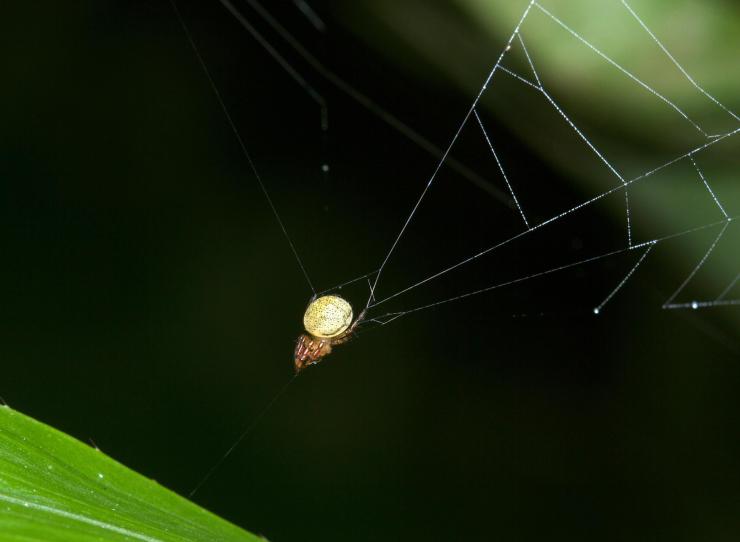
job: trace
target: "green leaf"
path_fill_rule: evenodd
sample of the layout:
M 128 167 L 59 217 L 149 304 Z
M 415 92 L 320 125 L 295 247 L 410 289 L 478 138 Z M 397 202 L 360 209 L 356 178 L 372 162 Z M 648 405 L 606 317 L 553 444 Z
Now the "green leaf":
M 120 464 L 100 452 L 50 427 L 6 407 L 0 407 L 0 538 L 1 542 L 122 541 L 181 541 L 255 542 L 263 539 L 244 531 Z

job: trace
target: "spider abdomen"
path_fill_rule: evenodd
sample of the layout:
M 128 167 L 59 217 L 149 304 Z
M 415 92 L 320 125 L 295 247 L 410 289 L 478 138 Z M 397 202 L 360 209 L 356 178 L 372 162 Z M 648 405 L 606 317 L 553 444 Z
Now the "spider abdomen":
M 353 313 L 351 305 L 344 299 L 338 296 L 332 295 L 326 295 L 313 300 L 307 308 L 303 318 L 304 326 L 307 332 L 314 337 L 321 338 L 333 338 L 341 335 L 348 329 L 352 322 L 353 318 Z

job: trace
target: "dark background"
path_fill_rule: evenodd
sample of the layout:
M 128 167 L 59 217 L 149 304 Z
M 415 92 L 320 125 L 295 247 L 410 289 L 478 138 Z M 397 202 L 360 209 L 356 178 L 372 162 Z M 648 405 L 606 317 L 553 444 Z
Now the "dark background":
M 681 239 L 661 245 L 598 317 L 591 314 L 640 256 L 632 252 L 400 318 L 387 326 L 372 326 L 296 380 L 194 500 L 239 525 L 274 541 L 309 540 L 735 540 L 740 532 L 740 442 L 737 437 L 740 340 L 736 307 L 684 312 L 659 309 L 717 233 L 700 231 L 696 250 L 687 254 Z M 291 353 L 310 291 L 167 2 L 17 2 L 3 8 L 0 152 L 0 245 L 2 249 L 1 396 L 13 407 L 97 446 L 119 461 L 185 495 L 292 375 Z M 377 268 L 438 161 L 316 74 L 244 3 L 237 6 L 329 103 L 329 130 L 322 133 L 318 106 L 216 2 L 182 2 L 185 18 L 317 290 L 327 288 Z M 335 72 L 436 144 L 446 145 L 476 92 L 421 61 L 369 19 L 366 30 L 397 52 L 390 56 L 358 34 L 345 16 L 348 4 L 312 2 L 329 28 L 323 35 L 311 27 L 292 1 L 270 4 L 271 13 Z M 521 231 L 521 220 L 509 204 L 444 167 L 379 281 L 381 298 Z M 404 310 L 620 248 L 626 240 L 617 200 L 604 202 L 387 303 L 389 310 Z M 505 121 L 512 111 L 487 94 L 480 110 L 534 223 L 592 196 L 569 172 L 540 155 Z M 500 191 L 506 189 L 473 122 L 452 153 Z M 483 79 L 508 36 L 501 35 L 479 57 L 459 59 Z M 356 308 L 364 303 L 368 287 L 361 282 L 344 293 Z M 724 285 L 705 280 L 709 297 Z M 450 21 L 466 21 L 450 4 Z M 595 194 L 614 185 L 605 177 Z

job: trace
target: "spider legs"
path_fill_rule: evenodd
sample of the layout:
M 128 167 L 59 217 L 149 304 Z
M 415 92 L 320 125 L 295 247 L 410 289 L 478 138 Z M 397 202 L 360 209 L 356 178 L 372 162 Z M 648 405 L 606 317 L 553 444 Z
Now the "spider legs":
M 368 309 L 364 309 L 354 321 L 351 325 L 343 334 L 336 338 L 332 339 L 332 345 L 337 345 L 342 344 L 348 341 L 354 337 L 354 333 L 356 329 L 359 325 L 365 321 L 365 316 Z

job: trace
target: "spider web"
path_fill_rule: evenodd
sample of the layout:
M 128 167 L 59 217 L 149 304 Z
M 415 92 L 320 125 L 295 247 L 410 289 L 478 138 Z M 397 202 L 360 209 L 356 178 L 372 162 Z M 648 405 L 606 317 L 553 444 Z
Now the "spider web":
M 726 248 L 728 232 L 735 226 L 740 215 L 734 215 L 713 187 L 713 179 L 703 164 L 704 156 L 719 146 L 733 143 L 740 130 L 740 117 L 706 90 L 690 75 L 626 0 L 617 0 L 636 26 L 648 37 L 668 62 L 689 84 L 695 93 L 702 95 L 722 113 L 729 128 L 718 131 L 708 129 L 704 120 L 696 118 L 674 100 L 609 56 L 579 33 L 563 19 L 536 0 L 530 0 L 446 148 L 435 152 L 440 158 L 378 268 L 318 293 L 284 224 L 194 41 L 174 1 L 170 0 L 202 68 L 282 231 L 314 295 L 329 293 L 353 284 L 367 282 L 370 292 L 364 309 L 370 314 L 360 324 L 385 325 L 407 315 L 622 255 L 634 254 L 634 261 L 625 273 L 599 298 L 593 300 L 592 312 L 599 315 L 662 244 L 671 240 L 703 232 L 712 233 L 710 241 L 687 274 L 662 305 L 663 309 L 696 309 L 740 304 L 740 298 L 732 297 L 740 283 L 740 268 L 736 269 L 733 278 L 711 299 L 686 299 L 685 292 L 718 250 Z M 565 34 L 688 127 L 697 137 L 693 144 L 660 162 L 634 172 L 626 172 L 603 146 L 591 130 L 585 128 L 555 94 L 539 65 L 538 57 L 528 46 L 526 36 L 535 13 Z M 487 154 L 478 158 L 491 160 L 510 199 L 518 230 L 513 234 L 380 298 L 376 294 L 385 270 L 410 227 L 423 207 L 444 166 L 454 162 L 451 152 L 465 134 L 470 137 L 472 128 Z M 534 199 L 522 197 L 524 183 L 516 168 L 505 160 L 501 141 L 492 135 L 491 124 L 484 113 L 483 100 L 502 84 L 503 77 L 536 96 L 560 121 L 610 181 L 610 186 L 582 201 L 548 214 L 534 208 Z M 624 238 L 621 245 L 587 257 L 538 270 L 407 309 L 375 314 L 375 309 L 493 253 L 506 249 L 614 197 L 620 198 L 624 219 Z M 639 189 L 650 182 L 666 182 L 660 177 L 678 167 L 690 167 L 694 182 L 716 216 L 681 230 L 664 232 L 642 240 L 635 226 L 635 210 L 641 200 Z M 322 109 L 322 128 L 326 127 L 326 102 L 320 94 L 270 46 L 227 0 L 219 0 Z M 190 497 L 203 485 L 254 427 L 293 380 L 295 375 L 275 396 L 191 492 Z M 423 148 L 430 145 L 395 119 L 390 120 L 383 111 L 386 121 Z M 270 15 L 254 0 L 246 0 L 264 18 Z M 319 71 L 327 71 L 311 56 L 308 61 Z M 272 19 L 270 23 L 284 37 L 287 32 Z M 357 99 L 370 110 L 365 95 Z M 520 58 L 519 65 L 512 61 L 516 53 Z M 304 59 L 309 54 L 298 45 Z M 330 80 L 336 75 L 323 73 Z M 452 168 L 460 171 L 459 162 Z
M 740 215 L 733 215 L 722 196 L 713 189 L 713 176 L 706 173 L 706 156 L 720 145 L 733 144 L 740 129 L 740 117 L 701 86 L 689 73 L 626 0 L 613 0 L 633 27 L 642 34 L 672 70 L 687 83 L 692 92 L 708 101 L 724 118 L 722 129 L 714 130 L 707 127 L 711 123 L 690 111 L 656 83 L 628 68 L 590 41 L 563 17 L 536 0 L 530 0 L 445 149 L 431 149 L 440 159 L 376 270 L 317 293 L 336 291 L 355 283 L 368 282 L 370 292 L 365 307 L 369 315 L 366 321 L 384 325 L 406 315 L 618 256 L 634 254 L 634 261 L 628 269 L 600 299 L 594 299 L 592 309 L 595 314 L 601 313 L 660 246 L 668 241 L 704 231 L 713 235 L 691 268 L 662 305 L 663 309 L 695 309 L 740 304 L 736 295 L 740 280 L 740 267 L 713 298 L 687 298 L 686 292 L 718 250 L 727 250 L 727 239 Z M 490 160 L 499 175 L 502 190 L 510 199 L 513 214 L 519 222 L 519 229 L 513 234 L 381 297 L 375 296 L 387 266 L 398 252 L 397 248 L 426 202 L 444 167 L 461 168 L 451 153 L 463 137 L 470 137 L 473 128 L 487 155 L 478 156 L 479 161 Z M 570 39 L 574 45 L 586 52 L 661 110 L 661 114 L 680 122 L 693 136 L 682 138 L 692 144 L 641 170 L 629 171 L 629 167 L 619 165 L 620 150 L 606 149 L 596 130 L 585 126 L 556 93 L 540 64 L 541 58 L 529 45 L 528 33 L 541 32 L 543 22 Z M 515 165 L 505 159 L 501 141 L 491 134 L 492 121 L 486 118 L 484 103 L 506 80 L 517 84 L 519 93 L 534 93 L 542 104 L 570 133 L 580 148 L 601 171 L 609 186 L 584 200 L 546 214 L 535 206 L 522 187 L 527 185 Z M 625 227 L 623 244 L 593 255 L 531 272 L 410 308 L 377 314 L 376 308 L 437 280 L 490 254 L 503 251 L 516 243 L 530 238 L 596 206 L 606 199 L 621 198 Z M 686 229 L 662 232 L 643 238 L 635 224 L 635 210 L 641 207 L 641 188 L 648 184 L 673 186 L 670 178 L 677 168 L 689 168 L 703 199 L 711 205 L 714 216 L 702 212 L 703 223 L 687 225 Z M 316 291 L 296 248 L 250 156 L 222 98 L 182 19 L 178 13 L 188 38 L 269 204 L 312 291 Z M 313 57 L 255 0 L 248 0 L 249 4 L 316 70 L 375 114 L 376 105 L 324 67 Z M 228 0 L 219 1 L 308 94 L 322 109 L 322 129 L 326 128 L 326 103 L 322 96 L 265 40 Z M 386 112 L 380 111 L 379 116 L 421 147 L 431 145 Z M 671 206 L 664 201 L 658 201 L 660 211 Z
M 605 53 L 541 3 L 532 0 L 526 8 L 419 196 L 378 269 L 328 290 L 332 291 L 359 280 L 368 280 L 370 292 L 366 305 L 368 311 L 516 242 L 596 204 L 605 198 L 622 193 L 625 225 L 624 247 L 539 271 L 408 309 L 368 317 L 368 321 L 383 325 L 409 314 L 513 285 L 618 255 L 635 252 L 635 262 L 610 291 L 594 303 L 593 314 L 599 314 L 637 272 L 653 251 L 664 242 L 704 230 L 717 232 L 693 268 L 662 305 L 663 309 L 695 309 L 740 304 L 740 299 L 731 295 L 740 281 L 740 271 L 711 299 L 686 299 L 684 293 L 723 242 L 734 220 L 740 217 L 729 214 L 723 201 L 712 188 L 711 180 L 698 163 L 700 156 L 717 145 L 730 143 L 740 131 L 740 117 L 697 83 L 626 0 L 619 0 L 634 24 L 645 33 L 673 67 L 700 94 L 718 108 L 730 122 L 729 129 L 717 133 L 707 129 L 704 122 L 697 121 L 679 105 Z M 700 136 L 698 144 L 671 158 L 629 177 L 619 169 L 593 136 L 588 135 L 554 97 L 537 68 L 537 60 L 524 41 L 529 22 L 535 14 L 545 17 L 554 26 L 571 37 L 617 73 L 660 104 Z M 515 212 L 521 220 L 522 230 L 380 299 L 375 294 L 384 271 L 439 175 L 440 171 L 463 133 L 471 124 L 477 126 L 511 199 Z M 495 89 L 500 76 L 511 78 L 527 90 L 535 92 L 561 119 L 613 179 L 615 185 L 587 199 L 541 220 L 534 219 L 524 207 L 514 186 L 526 184 L 519 179 L 513 179 L 502 160 L 479 107 L 484 97 Z M 672 168 L 689 163 L 706 199 L 716 208 L 717 219 L 680 231 L 674 231 L 642 241 L 637 240 L 633 220 L 634 190 Z M 511 68 L 507 60 L 516 52 L 523 56 L 525 70 Z

